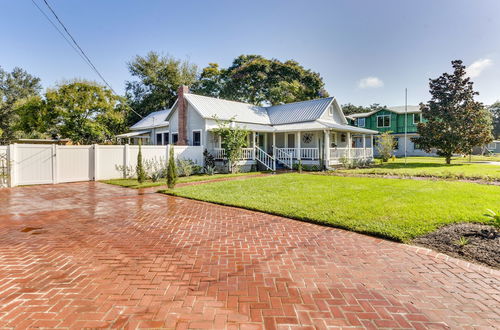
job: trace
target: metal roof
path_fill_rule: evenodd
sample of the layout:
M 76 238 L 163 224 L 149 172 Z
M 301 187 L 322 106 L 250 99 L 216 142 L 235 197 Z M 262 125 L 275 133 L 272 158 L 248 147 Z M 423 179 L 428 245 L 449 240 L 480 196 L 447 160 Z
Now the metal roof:
M 273 125 L 277 125 L 281 124 L 303 122 L 319 119 L 324 112 L 332 102 L 334 98 L 329 96 L 329 98 L 325 98 L 292 103 L 272 106 L 266 108 L 269 115 L 270 120 Z
M 156 127 L 167 126 L 168 126 L 168 121 L 166 121 L 166 119 L 170 111 L 170 109 L 166 109 L 168 110 L 162 110 L 154 112 L 151 113 L 129 128 L 132 130 L 137 130 Z
M 191 105 L 200 113 L 203 118 L 210 119 L 215 116 L 220 119 L 225 120 L 229 120 L 233 119 L 234 121 L 261 124 L 270 124 L 269 116 L 265 108 L 251 104 L 215 98 L 193 94 L 184 94 L 184 96 Z
M 125 134 L 116 135 L 117 138 L 125 138 L 137 136 L 148 133 L 148 134 L 151 132 L 147 131 L 133 131 L 135 132 L 123 133 Z
M 388 107 L 387 109 L 394 112 L 404 114 L 405 112 L 405 106 L 394 106 L 392 107 Z M 416 106 L 408 105 L 407 108 L 407 112 L 410 113 L 417 113 L 421 112 L 420 110 L 420 106 Z
M 234 119 L 234 121 L 260 124 L 275 125 L 290 123 L 303 122 L 314 120 L 319 118 L 333 101 L 333 97 L 326 98 L 265 107 L 258 106 L 246 103 L 232 101 L 210 97 L 193 94 L 185 94 L 184 96 L 193 107 L 200 112 L 201 116 L 208 119 L 215 116 L 220 119 L 227 120 Z

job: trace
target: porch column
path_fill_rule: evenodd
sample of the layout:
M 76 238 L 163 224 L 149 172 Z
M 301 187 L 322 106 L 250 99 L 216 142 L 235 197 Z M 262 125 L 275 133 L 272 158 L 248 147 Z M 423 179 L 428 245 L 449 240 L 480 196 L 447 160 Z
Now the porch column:
M 276 157 L 276 139 L 275 132 L 273 132 L 272 135 L 272 144 L 273 156 Z
M 351 155 L 352 141 L 351 137 L 351 133 L 349 132 L 347 132 L 347 142 L 348 146 L 346 147 L 348 147 L 347 152 L 349 160 L 350 159 L 352 158 Z
M 324 132 L 324 152 L 325 166 L 329 166 L 330 156 L 330 131 L 326 130 Z
M 256 133 L 254 130 L 252 133 L 253 152 L 252 159 L 255 160 L 256 151 L 255 147 L 256 149 Z
M 374 138 L 373 134 L 370 135 L 371 143 L 371 150 L 372 148 L 371 158 L 374 158 Z
M 300 160 L 301 160 L 301 133 L 299 130 L 297 133 L 297 159 Z
M 364 134 L 362 135 L 363 141 L 363 153 L 365 160 L 366 158 L 366 135 Z

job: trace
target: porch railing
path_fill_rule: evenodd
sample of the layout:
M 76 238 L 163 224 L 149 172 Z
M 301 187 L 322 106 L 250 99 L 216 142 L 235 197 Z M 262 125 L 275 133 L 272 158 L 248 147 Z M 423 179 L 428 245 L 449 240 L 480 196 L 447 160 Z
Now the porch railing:
M 249 160 L 254 159 L 254 148 L 243 148 L 242 151 L 241 155 L 239 159 L 242 160 Z M 212 153 L 215 159 L 219 160 L 226 159 L 225 152 L 225 150 L 221 148 L 215 148 Z
M 351 159 L 356 158 L 354 159 L 369 158 L 373 158 L 373 149 L 371 148 L 330 148 L 330 159 L 339 159 L 344 157 L 347 158 Z
M 317 148 L 300 148 L 300 153 L 301 159 L 312 160 L 320 159 L 319 158 L 319 149 Z
M 294 168 L 293 167 L 293 155 L 285 151 L 289 148 L 276 148 L 276 154 L 275 156 L 278 161 L 290 169 Z

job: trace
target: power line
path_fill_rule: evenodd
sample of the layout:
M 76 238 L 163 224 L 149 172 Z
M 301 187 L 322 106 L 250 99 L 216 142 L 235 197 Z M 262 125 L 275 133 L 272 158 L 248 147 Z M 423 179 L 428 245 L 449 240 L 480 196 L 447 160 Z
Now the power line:
M 119 96 L 116 92 L 99 71 L 85 52 L 80 46 L 50 5 L 47 0 L 43 0 L 45 4 L 52 13 L 61 26 L 72 41 L 72 43 L 66 36 L 47 15 L 38 5 L 34 0 L 31 0 L 33 3 L 59 33 L 78 54 L 82 58 L 86 64 L 90 66 L 93 71 L 98 75 L 105 84 L 115 95 Z M 143 118 L 143 116 L 135 111 L 132 107 L 129 107 L 132 112 L 133 112 L 141 118 Z
M 76 46 L 80 51 L 84 57 L 85 57 L 92 68 L 98 75 L 102 80 L 111 90 L 115 95 L 116 93 L 111 86 L 105 79 L 97 69 L 90 59 L 80 46 L 75 39 L 68 30 L 64 24 L 49 4 L 47 0 L 43 0 L 46 5 L 52 13 L 63 28 L 64 30 L 71 39 Z
M 89 65 L 90 65 L 87 61 L 74 45 L 72 43 L 57 26 L 43 10 L 38 5 L 34 0 L 31 0 L 32 2 L 36 7 L 50 23 L 57 31 L 66 41 L 70 47 L 72 47 L 75 52 Z

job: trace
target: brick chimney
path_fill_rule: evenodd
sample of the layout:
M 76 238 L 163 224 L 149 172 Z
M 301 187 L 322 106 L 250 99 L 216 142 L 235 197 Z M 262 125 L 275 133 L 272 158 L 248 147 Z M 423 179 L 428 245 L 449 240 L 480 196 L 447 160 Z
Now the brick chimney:
M 178 101 L 177 99 L 178 105 L 178 140 L 177 145 L 188 145 L 187 127 L 186 129 L 187 123 L 187 102 L 184 97 L 184 95 L 189 93 L 189 86 L 181 85 L 178 89 L 177 93 L 178 95 Z

